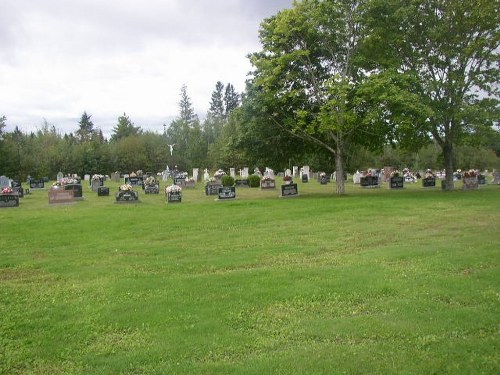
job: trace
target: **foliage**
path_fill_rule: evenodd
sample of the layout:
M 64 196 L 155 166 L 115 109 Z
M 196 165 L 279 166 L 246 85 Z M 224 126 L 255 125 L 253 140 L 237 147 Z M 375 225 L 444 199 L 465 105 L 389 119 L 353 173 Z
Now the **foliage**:
M 386 1 L 371 1 L 371 16 L 369 26 L 372 31 L 365 46 L 370 52 L 366 55 L 372 57 L 367 66 L 376 67 L 381 70 L 394 68 L 415 81 L 411 92 L 418 97 L 417 101 L 428 107 L 428 121 L 425 128 L 415 130 L 429 132 L 442 149 L 447 176 L 446 187 L 453 189 L 454 147 L 475 133 L 482 133 L 484 128 L 490 127 L 499 119 L 498 92 L 498 83 L 500 76 L 498 57 L 500 34 L 500 15 L 498 11 L 500 4 L 498 0 L 491 1 L 473 0 L 469 1 L 417 0 L 411 2 L 400 0 Z
M 228 175 L 223 175 L 221 179 L 221 181 L 223 186 L 233 186 L 235 182 L 235 180 L 232 176 Z
M 252 187 L 259 187 L 260 185 L 260 176 L 255 174 L 253 174 L 248 177 L 249 182 L 249 186 Z
M 115 142 L 123 138 L 130 136 L 136 136 L 142 133 L 141 127 L 136 127 L 129 117 L 125 113 L 118 118 L 118 123 L 113 129 L 113 133 L 111 136 L 111 142 Z

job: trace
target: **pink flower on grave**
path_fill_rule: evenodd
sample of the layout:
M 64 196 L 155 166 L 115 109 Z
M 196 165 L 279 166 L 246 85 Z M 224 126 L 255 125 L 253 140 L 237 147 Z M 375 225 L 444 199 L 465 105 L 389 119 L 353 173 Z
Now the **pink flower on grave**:
M 13 193 L 13 192 L 12 188 L 11 188 L 7 186 L 7 187 L 2 188 L 2 194 L 8 194 Z

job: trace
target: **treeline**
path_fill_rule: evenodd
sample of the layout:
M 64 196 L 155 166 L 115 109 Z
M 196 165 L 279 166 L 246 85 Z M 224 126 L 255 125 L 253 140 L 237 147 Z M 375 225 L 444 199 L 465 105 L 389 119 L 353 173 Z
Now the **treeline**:
M 164 134 L 147 132 L 136 126 L 126 114 L 120 117 L 108 141 L 91 121 L 91 115 L 84 113 L 74 133 L 60 135 L 53 125 L 46 124 L 36 133 L 24 134 L 18 130 L 2 134 L 0 162 L 0 170 L 7 175 L 54 175 L 59 170 L 69 173 L 87 174 L 138 170 L 159 171 L 170 165 L 188 171 L 192 168 L 270 167 L 277 171 L 296 165 L 309 165 L 314 169 L 337 172 L 337 194 L 344 193 L 343 172 L 388 165 L 416 169 L 446 169 L 445 189 L 453 190 L 453 170 L 466 168 L 498 169 L 500 150 L 499 120 L 500 116 L 499 95 L 500 1 L 390 0 L 302 0 L 262 22 L 259 33 L 262 49 L 249 55 L 252 66 L 244 93 L 236 93 L 231 85 L 218 82 L 210 99 L 210 109 L 204 121 L 200 121 L 194 112 L 186 87 L 182 87 L 178 117 L 165 127 Z M 0 132 L 7 119 L 3 118 Z

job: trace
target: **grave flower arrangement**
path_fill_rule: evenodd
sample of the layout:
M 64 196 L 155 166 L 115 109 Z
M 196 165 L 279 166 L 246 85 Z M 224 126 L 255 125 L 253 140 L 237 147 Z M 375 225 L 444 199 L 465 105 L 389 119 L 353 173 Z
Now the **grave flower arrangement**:
M 399 170 L 395 170 L 391 172 L 391 177 L 398 177 L 400 176 L 400 172 Z
M 469 177 L 477 177 L 478 174 L 477 173 L 474 169 L 470 169 L 470 170 L 464 172 L 463 176 L 466 178 Z
M 129 184 L 124 184 L 119 187 L 119 191 L 133 191 L 133 187 Z
M 265 175 L 267 176 L 262 177 L 261 181 L 273 181 L 274 179 L 269 176 Z
M 78 184 L 78 180 L 75 178 L 69 177 L 65 177 L 61 179 L 55 182 L 54 182 L 52 186 L 64 186 L 70 184 Z
M 1 191 L 2 194 L 9 194 L 13 193 L 13 189 L 11 187 L 7 186 L 8 187 L 3 187 Z
M 221 169 L 217 170 L 214 174 L 214 178 L 218 180 L 220 180 L 226 173 Z
M 168 193 L 178 193 L 182 191 L 182 188 L 178 185 L 174 185 L 176 184 L 172 185 L 171 185 L 165 188 L 165 192 Z
M 326 173 L 325 172 L 321 172 L 320 175 L 320 177 L 326 177 Z
M 149 177 L 148 176 L 144 182 L 144 184 L 149 186 L 153 186 L 157 184 L 157 182 L 155 178 L 156 177 L 150 176 Z
M 283 177 L 283 181 L 292 181 L 292 177 L 288 175 L 286 175 Z
M 214 183 L 216 182 L 216 178 L 214 177 L 209 177 L 207 181 L 207 185 L 209 183 Z

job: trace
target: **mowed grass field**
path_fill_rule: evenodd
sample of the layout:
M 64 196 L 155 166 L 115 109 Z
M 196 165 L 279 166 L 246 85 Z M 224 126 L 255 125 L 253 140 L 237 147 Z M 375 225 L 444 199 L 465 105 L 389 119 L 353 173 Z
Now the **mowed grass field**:
M 238 189 L 236 201 L 219 202 L 204 194 L 202 185 L 183 191 L 183 203 L 167 205 L 164 195 L 144 195 L 140 190 L 140 204 L 115 204 L 113 195 L 119 184 L 108 182 L 110 197 L 98 197 L 84 181 L 84 200 L 68 205 L 48 206 L 47 190 L 38 190 L 22 199 L 20 207 L 0 209 L 0 374 L 500 374 L 500 185 L 486 185 L 475 191 L 462 191 L 460 181 L 455 191 L 426 190 L 416 183 L 398 192 L 383 188 L 366 190 L 348 183 L 346 196 L 336 197 L 334 183 L 324 186 L 314 181 L 299 185 L 299 198 L 278 199 L 279 190 Z

